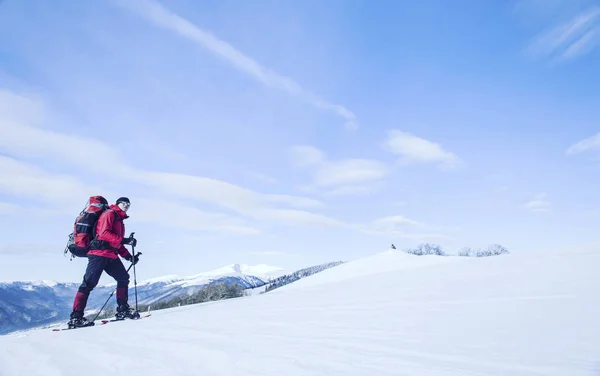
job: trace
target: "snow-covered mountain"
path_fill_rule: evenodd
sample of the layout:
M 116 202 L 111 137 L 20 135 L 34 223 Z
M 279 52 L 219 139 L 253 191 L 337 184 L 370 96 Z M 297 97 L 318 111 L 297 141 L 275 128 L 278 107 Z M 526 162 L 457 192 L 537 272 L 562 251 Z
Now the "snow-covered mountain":
M 73 298 L 80 283 L 61 283 L 54 281 L 20 281 L 18 282 L 0 282 L 0 334 L 5 334 L 17 330 L 33 327 L 68 318 L 71 308 Z M 142 304 L 151 304 L 185 294 L 192 294 L 207 284 L 224 281 L 229 282 L 236 282 L 246 288 L 253 288 L 265 285 L 270 280 L 288 272 L 282 268 L 261 264 L 257 265 L 231 264 L 224 267 L 190 276 L 181 277 L 172 275 L 150 279 L 138 282 L 138 301 Z M 96 287 L 91 295 L 86 312 L 92 312 L 100 308 L 114 289 L 115 283 Z M 114 307 L 114 295 L 107 306 Z M 129 296 L 133 296 L 133 288 Z
M 68 316 L 70 312 L 70 305 L 65 303 L 73 297 L 78 285 L 74 283 L 59 283 L 52 281 L 24 281 L 20 282 L 0 282 L 0 334 L 4 334 L 16 330 L 52 322 L 62 317 Z
M 291 376 L 308 375 L 405 375 L 456 376 L 460 375 L 513 376 L 592 376 L 600 373 L 600 301 L 596 298 L 600 289 L 600 250 L 517 254 L 478 258 L 462 257 L 417 256 L 397 251 L 348 262 L 264 294 L 156 311 L 149 318 L 134 322 L 124 322 L 54 333 L 47 328 L 0 336 L 0 372 L 3 376 L 63 374 L 102 376 L 109 374 L 132 374 L 149 376 L 171 374 Z
M 243 264 L 232 264 L 217 269 L 185 277 L 181 277 L 174 275 L 170 275 L 146 280 L 138 284 L 138 299 L 141 304 L 149 304 L 170 299 L 177 296 L 184 295 L 189 295 L 199 290 L 201 287 L 211 283 L 224 282 L 237 283 L 247 289 L 259 287 L 264 285 L 274 278 L 286 273 L 284 269 L 277 267 L 261 264 L 252 266 Z M 114 288 L 114 283 L 108 286 Z

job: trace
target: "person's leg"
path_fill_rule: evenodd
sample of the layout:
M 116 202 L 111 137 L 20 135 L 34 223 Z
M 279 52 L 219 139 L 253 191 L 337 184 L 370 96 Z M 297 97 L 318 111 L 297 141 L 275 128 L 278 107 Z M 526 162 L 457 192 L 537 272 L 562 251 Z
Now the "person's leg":
M 105 269 L 105 270 L 110 276 L 114 278 L 117 283 L 116 299 L 119 307 L 128 306 L 128 289 L 130 277 L 128 273 L 120 259 L 116 259 L 109 262 Z
M 73 310 L 71 314 L 71 319 L 81 319 L 83 316 L 84 310 L 86 306 L 89 295 L 98 283 L 105 266 L 106 258 L 98 256 L 88 256 L 88 262 L 82 283 L 79 287 L 74 299 L 73 306 Z

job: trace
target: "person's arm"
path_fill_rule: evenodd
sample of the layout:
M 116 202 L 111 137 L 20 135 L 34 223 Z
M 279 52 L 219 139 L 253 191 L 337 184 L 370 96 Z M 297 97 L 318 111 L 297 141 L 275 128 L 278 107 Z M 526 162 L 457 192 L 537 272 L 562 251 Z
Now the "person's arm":
M 120 251 L 120 248 L 123 247 L 121 243 L 123 238 L 117 234 L 112 231 L 114 223 L 114 218 L 116 213 L 105 211 L 100 217 L 98 221 L 97 229 L 98 239 L 101 240 L 107 241 L 111 247 Z

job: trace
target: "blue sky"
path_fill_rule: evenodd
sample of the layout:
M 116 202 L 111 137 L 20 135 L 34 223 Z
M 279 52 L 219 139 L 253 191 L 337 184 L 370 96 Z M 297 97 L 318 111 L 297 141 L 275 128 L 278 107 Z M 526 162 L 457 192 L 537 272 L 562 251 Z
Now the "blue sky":
M 0 280 L 49 279 L 79 281 L 86 261 L 70 261 L 61 254 L 75 217 L 90 195 L 103 194 L 112 202 L 122 195 L 133 201 L 125 229 L 136 232 L 143 258 L 139 265 L 139 280 L 166 274 L 192 274 L 233 263 L 266 263 L 292 269 L 335 260 L 349 260 L 386 250 L 391 242 L 401 248 L 432 241 L 450 250 L 499 243 L 518 253 L 599 243 L 600 132 L 600 4 L 590 0 L 525 0 L 500 2 L 394 1 L 202 1 L 115 0 L 90 3 L 63 1 L 26 3 L 8 0 L 0 3 Z

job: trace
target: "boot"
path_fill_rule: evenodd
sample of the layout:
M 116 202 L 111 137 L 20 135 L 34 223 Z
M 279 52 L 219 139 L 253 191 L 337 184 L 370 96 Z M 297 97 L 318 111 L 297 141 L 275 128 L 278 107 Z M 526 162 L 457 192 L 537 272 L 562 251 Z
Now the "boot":
M 116 315 L 115 316 L 116 320 L 132 319 L 136 319 L 140 318 L 140 317 L 139 313 L 130 308 L 128 304 L 123 304 L 118 306 Z
M 94 322 L 93 321 L 89 321 L 83 316 L 83 312 L 81 311 L 73 311 L 70 316 L 70 319 L 68 323 L 68 327 L 71 328 L 77 328 L 81 327 L 94 326 Z

